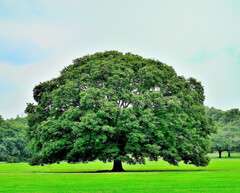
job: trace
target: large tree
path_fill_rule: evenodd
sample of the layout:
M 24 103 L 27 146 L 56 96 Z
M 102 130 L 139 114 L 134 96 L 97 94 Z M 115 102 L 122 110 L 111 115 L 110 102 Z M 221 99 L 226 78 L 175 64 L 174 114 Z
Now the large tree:
M 85 163 L 89 161 L 98 160 L 105 162 L 114 161 L 113 171 L 123 171 L 122 162 L 130 164 L 145 163 L 145 158 L 156 161 L 160 158 L 176 166 L 182 160 L 186 163 L 193 164 L 197 166 L 206 166 L 210 160 L 206 155 L 209 150 L 210 140 L 209 136 L 215 130 L 212 119 L 207 116 L 203 105 L 204 97 L 204 90 L 201 84 L 193 78 L 186 79 L 182 76 L 178 76 L 172 67 L 153 59 L 146 59 L 130 53 L 123 54 L 116 51 L 108 51 L 85 56 L 74 60 L 73 64 L 62 70 L 60 76 L 49 81 L 41 83 L 35 87 L 33 93 L 36 104 L 28 104 L 27 109 L 29 126 L 28 136 L 31 141 L 30 145 L 35 151 L 39 152 L 39 156 L 32 158 L 30 164 L 54 163 L 65 159 L 70 163 L 81 162 Z

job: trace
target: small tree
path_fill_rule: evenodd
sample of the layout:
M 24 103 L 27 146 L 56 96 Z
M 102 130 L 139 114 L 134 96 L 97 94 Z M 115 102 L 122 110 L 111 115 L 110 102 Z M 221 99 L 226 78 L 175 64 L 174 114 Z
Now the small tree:
M 224 150 L 228 152 L 228 157 L 232 156 L 231 155 L 231 152 L 238 151 L 239 151 L 239 147 L 240 131 L 240 113 L 238 109 L 233 109 L 226 111 L 225 112 L 217 109 L 211 108 L 207 108 L 207 115 L 211 116 L 217 123 L 219 130 L 217 134 L 212 134 L 212 143 L 211 147 L 212 151 L 218 151 L 219 153 L 219 158 L 221 158 L 221 154 Z
M 228 151 L 229 153 L 228 155 L 230 156 L 230 152 L 232 149 L 230 140 L 232 139 L 230 138 L 231 139 L 228 138 L 232 136 L 230 135 L 232 134 L 226 131 L 220 130 L 217 134 L 213 134 L 212 137 L 212 144 L 211 148 L 212 152 L 217 151 L 218 151 L 219 155 L 219 158 L 223 157 L 222 156 L 222 152 L 224 151 Z
M 116 51 L 108 51 L 103 53 L 99 53 L 74 60 L 72 65 L 65 68 L 59 77 L 35 86 L 33 94 L 36 104 L 28 104 L 27 108 L 29 127 L 28 136 L 31 141 L 30 146 L 40 155 L 30 160 L 30 164 L 54 163 L 66 159 L 69 163 L 93 161 L 97 159 L 106 162 L 114 161 L 113 171 L 123 171 L 122 162 L 130 164 L 145 163 L 145 158 L 157 161 L 160 157 L 171 164 L 176 165 L 182 160 L 186 163 L 193 164 L 197 166 L 206 166 L 210 159 L 206 156 L 210 146 L 209 136 L 214 130 L 212 119 L 207 117 L 203 106 L 204 96 L 204 90 L 200 83 L 193 78 L 186 79 L 176 74 L 173 68 L 155 60 L 145 59 L 140 56 L 128 53 L 124 54 Z

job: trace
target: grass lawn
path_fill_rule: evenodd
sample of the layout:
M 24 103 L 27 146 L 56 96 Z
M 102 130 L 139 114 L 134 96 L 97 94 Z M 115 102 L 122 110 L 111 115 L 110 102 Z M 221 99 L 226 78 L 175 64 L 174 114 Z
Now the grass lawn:
M 106 173 L 102 172 L 96 173 L 96 171 L 103 170 L 111 170 L 112 166 L 112 163 L 105 164 L 97 161 L 86 164 L 70 164 L 64 163 L 42 166 L 30 166 L 26 163 L 10 164 L 0 163 L 0 192 L 52 192 L 56 193 L 63 192 L 218 192 L 240 192 L 240 154 L 234 153 L 231 158 L 227 158 L 225 153 L 223 154 L 223 158 L 219 159 L 216 154 L 210 155 L 211 159 L 209 166 L 205 167 L 197 167 L 181 163 L 179 167 L 172 166 L 167 163 L 162 161 L 154 162 L 147 162 L 146 165 L 124 165 L 124 169 L 128 172 L 120 173 Z

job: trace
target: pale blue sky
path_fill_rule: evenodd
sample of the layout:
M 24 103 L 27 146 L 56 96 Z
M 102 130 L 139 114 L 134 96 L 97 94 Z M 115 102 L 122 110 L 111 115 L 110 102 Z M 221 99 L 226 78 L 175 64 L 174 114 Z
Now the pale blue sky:
M 57 76 L 62 68 L 70 64 L 73 59 L 99 51 L 112 50 L 118 50 L 122 52 L 131 52 L 149 58 L 154 58 L 174 67 L 177 73 L 186 77 L 195 77 L 204 84 L 206 99 L 204 104 L 225 110 L 233 108 L 240 108 L 240 0 L 204 0 L 200 1 L 184 0 L 124 0 L 120 1 L 114 0 L 50 0 L 0 0 L 0 114 L 5 118 L 15 117 L 24 111 L 27 102 L 33 102 L 32 95 L 32 88 L 40 82 L 45 81 Z
M 47 58 L 47 56 L 51 54 L 51 50 L 49 49 L 45 49 L 41 47 L 37 44 L 27 39 L 22 39 L 18 38 L 14 39 L 9 38 L 1 38 L 0 36 L 0 61 L 3 62 L 8 62 L 10 65 L 14 65 L 18 66 L 30 63 L 39 62 L 37 61 L 42 61 Z

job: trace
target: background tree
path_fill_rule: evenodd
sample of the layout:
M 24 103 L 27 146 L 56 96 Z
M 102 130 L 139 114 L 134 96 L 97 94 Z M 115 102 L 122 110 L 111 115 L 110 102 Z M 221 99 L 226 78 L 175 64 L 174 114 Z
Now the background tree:
M 213 108 L 206 108 L 207 110 L 207 115 L 211 116 L 216 122 L 218 126 L 218 130 L 219 130 L 217 134 L 212 134 L 211 141 L 212 141 L 211 150 L 214 151 L 218 151 L 219 153 L 219 158 L 221 158 L 221 154 L 224 150 L 228 152 L 228 157 L 230 157 L 231 153 L 231 152 L 238 151 L 239 153 L 240 139 L 240 113 L 238 109 L 232 109 L 227 111 L 223 111 Z
M 222 110 L 211 107 L 212 108 L 206 107 L 205 107 L 207 115 L 213 118 L 215 120 L 213 121 L 220 122 L 221 122 L 222 118 L 224 114 L 224 110 L 223 112 Z
M 231 138 L 233 137 L 231 133 L 229 131 L 219 130 L 217 134 L 213 134 L 212 137 L 212 144 L 211 148 L 212 152 L 217 151 L 218 151 L 219 155 L 219 158 L 223 157 L 222 156 L 222 152 L 224 151 L 228 151 L 229 153 L 229 158 L 230 156 L 230 151 L 234 150 L 233 149 L 232 146 L 232 142 L 230 141 L 234 140 Z
M 104 162 L 114 161 L 113 171 L 123 171 L 122 162 L 132 164 L 145 163 L 145 158 L 157 161 L 160 157 L 171 164 L 177 165 L 182 160 L 186 163 L 193 164 L 197 166 L 206 166 L 210 160 L 206 155 L 209 150 L 210 140 L 209 136 L 215 130 L 212 119 L 207 117 L 203 106 L 204 96 L 204 90 L 200 83 L 193 78 L 186 79 L 176 74 L 173 68 L 155 60 L 143 58 L 140 56 L 129 53 L 123 54 L 116 51 L 108 51 L 89 55 L 74 60 L 73 64 L 63 69 L 60 76 L 49 81 L 41 83 L 34 88 L 33 93 L 36 104 L 28 104 L 26 110 L 29 126 L 28 133 L 31 148 L 40 154 L 30 160 L 30 164 L 52 163 L 66 159 L 69 163 L 80 162 L 84 163 L 98 159 Z
M 0 115 L 0 161 L 12 162 L 16 162 L 25 161 L 31 156 L 31 154 L 27 148 L 27 141 L 25 137 L 26 132 L 27 122 L 26 118 L 21 118 L 19 117 L 15 119 L 6 120 L 6 122 Z

